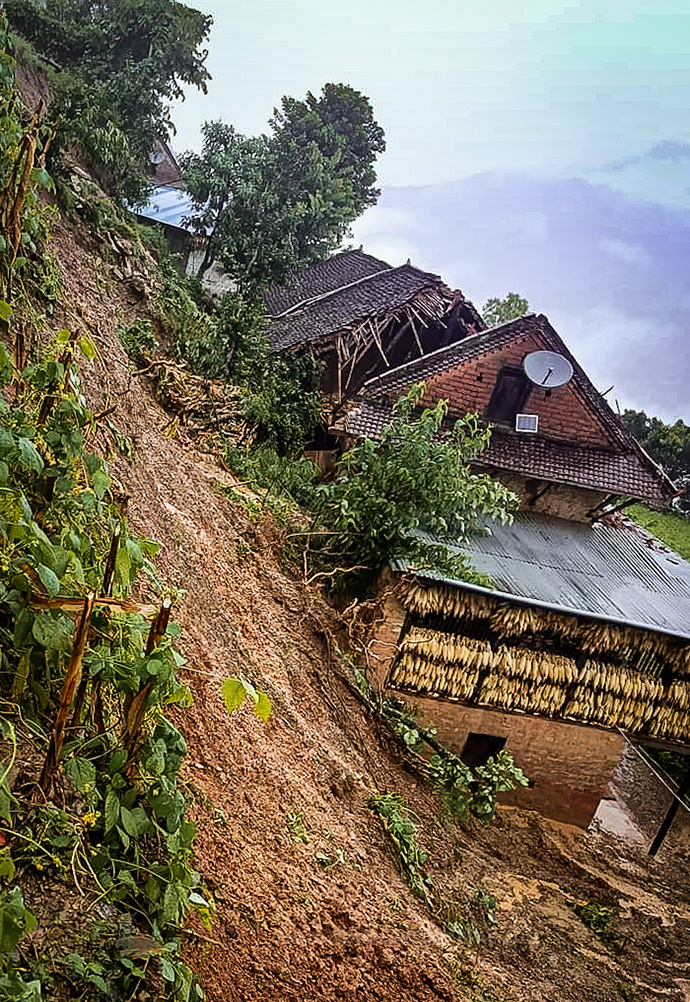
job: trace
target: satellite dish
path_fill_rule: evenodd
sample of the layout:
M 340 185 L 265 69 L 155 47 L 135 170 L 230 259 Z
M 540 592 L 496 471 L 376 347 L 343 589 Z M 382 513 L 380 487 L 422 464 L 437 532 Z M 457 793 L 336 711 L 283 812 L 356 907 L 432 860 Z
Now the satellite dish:
M 550 388 L 558 387 L 567 384 L 573 375 L 573 368 L 570 362 L 562 355 L 555 352 L 543 350 L 530 353 L 523 360 L 523 369 L 529 380 L 538 387 Z

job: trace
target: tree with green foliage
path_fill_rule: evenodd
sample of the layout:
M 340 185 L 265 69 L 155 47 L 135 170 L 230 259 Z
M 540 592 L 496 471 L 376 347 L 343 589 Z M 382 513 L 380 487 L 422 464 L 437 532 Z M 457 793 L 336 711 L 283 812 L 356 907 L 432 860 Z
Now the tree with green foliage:
M 204 124 L 202 154 L 187 153 L 182 159 L 186 187 L 194 199 L 195 211 L 190 221 L 207 245 L 198 271 L 199 277 L 218 259 L 242 295 L 257 298 L 267 286 L 283 281 L 293 271 L 328 254 L 340 244 L 352 221 L 376 199 L 374 160 L 386 148 L 381 127 L 375 122 L 369 99 L 343 84 L 326 84 L 319 99 L 310 93 L 304 102 L 286 96 L 271 121 L 271 136 L 245 137 L 221 121 Z
M 504 298 L 491 298 L 484 305 L 482 312 L 483 318 L 489 328 L 523 316 L 529 311 L 529 304 L 527 300 L 516 293 L 510 291 Z
M 443 427 L 447 412 L 446 400 L 418 412 L 424 396 L 424 384 L 418 384 L 396 403 L 391 422 L 385 426 L 378 441 L 366 439 L 342 456 L 335 481 L 320 486 L 308 538 L 309 556 L 318 571 L 345 584 L 370 582 L 391 560 L 406 559 L 418 566 L 441 568 L 464 580 L 480 580 L 462 557 L 448 549 L 447 543 L 461 544 L 477 526 L 480 515 L 508 522 L 517 500 L 509 490 L 488 476 L 474 473 L 471 466 L 489 442 L 491 430 L 482 428 L 477 414 L 468 414 L 447 431 Z M 433 544 L 415 530 L 426 530 L 441 541 Z
M 269 446 L 280 456 L 297 456 L 314 436 L 316 429 L 322 421 L 322 396 L 320 388 L 322 366 L 309 356 L 293 356 L 275 358 L 265 357 L 261 375 L 254 377 L 254 390 L 247 399 L 244 410 L 244 418 L 254 431 L 257 441 Z
M 99 144 L 115 150 L 115 160 L 125 161 L 118 172 L 117 163 L 109 165 L 115 178 L 123 181 L 122 166 L 138 171 L 140 183 L 145 179 L 145 164 L 157 138 L 167 138 L 174 129 L 170 115 L 170 102 L 184 97 L 184 86 L 194 86 L 205 92 L 210 75 L 205 66 L 207 52 L 203 47 L 211 29 L 212 17 L 172 0 L 41 0 L 8 0 L 3 4 L 13 29 L 30 41 L 38 53 L 63 70 L 54 80 L 56 95 L 54 115 L 66 134 L 62 136 L 62 146 L 76 141 L 87 147 L 87 152 L 97 157 Z
M 668 424 L 656 417 L 649 417 L 645 412 L 626 409 L 622 416 L 623 424 L 655 461 L 664 468 L 665 472 L 674 480 L 690 477 L 690 427 L 679 418 L 674 424 Z

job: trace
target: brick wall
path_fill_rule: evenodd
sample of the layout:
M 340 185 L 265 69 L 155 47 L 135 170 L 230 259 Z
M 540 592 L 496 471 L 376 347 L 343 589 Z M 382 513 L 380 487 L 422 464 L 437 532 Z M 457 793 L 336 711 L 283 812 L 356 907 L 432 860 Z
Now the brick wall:
M 505 485 L 520 497 L 520 508 L 525 512 L 543 514 L 580 522 L 588 522 L 592 519 L 586 514 L 606 498 L 604 493 L 562 484 L 553 484 L 534 504 L 530 504 L 530 499 L 538 494 L 548 483 L 500 470 L 491 472 L 492 477 Z
M 608 786 L 624 748 L 624 739 L 618 735 L 589 726 L 563 723 L 520 714 L 509 714 L 494 710 L 467 707 L 441 700 L 420 698 L 413 700 L 420 706 L 424 719 L 434 723 L 438 730 L 439 739 L 456 753 L 461 754 L 469 732 L 506 737 L 506 746 L 530 780 L 531 786 L 501 795 L 501 802 L 536 810 L 548 817 L 585 828 L 590 823 L 601 798 L 607 795 Z
M 424 404 L 429 404 L 443 398 L 449 399 L 451 413 L 459 416 L 473 409 L 484 413 L 492 394 L 498 373 L 504 365 L 520 366 L 525 355 L 532 351 L 543 350 L 545 346 L 536 335 L 525 335 L 505 347 L 464 363 L 428 379 Z M 594 446 L 610 447 L 613 443 L 588 404 L 578 393 L 572 382 L 565 386 L 545 391 L 534 386 L 523 410 L 539 416 L 539 434 L 549 438 Z
M 550 720 L 524 714 L 510 714 L 495 710 L 463 706 L 447 700 L 407 696 L 421 707 L 423 717 L 438 728 L 440 740 L 459 755 L 470 732 L 506 737 L 506 747 L 530 779 L 531 787 L 502 795 L 501 801 L 536 810 L 550 818 L 582 827 L 589 825 L 601 798 L 605 796 L 624 746 L 624 740 L 619 735 L 593 727 Z M 381 689 L 384 685 L 407 614 L 391 587 L 395 577 L 387 571 L 382 583 L 382 605 L 368 645 L 372 683 Z M 399 697 L 400 693 L 390 690 L 391 694 Z

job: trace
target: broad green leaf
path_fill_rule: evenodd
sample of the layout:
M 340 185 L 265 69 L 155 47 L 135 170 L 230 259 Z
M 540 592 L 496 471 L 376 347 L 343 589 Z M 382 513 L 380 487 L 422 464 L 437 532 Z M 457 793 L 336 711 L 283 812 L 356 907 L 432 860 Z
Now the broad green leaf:
M 255 708 L 256 715 L 265 723 L 269 719 L 271 711 L 271 701 L 267 694 L 263 691 L 258 691 L 258 699 Z
M 171 982 L 175 982 L 175 971 L 173 966 L 168 958 L 161 956 L 160 960 L 161 964 L 161 974 L 164 980 Z
M 82 794 L 94 789 L 96 781 L 96 772 L 95 767 L 91 761 L 82 757 L 75 756 L 64 763 L 65 771 L 73 783 L 76 789 Z
M 12 306 L 4 300 L 0 300 L 0 319 L 8 323 L 11 321 L 14 312 Z
M 11 854 L 10 849 L 6 847 L 0 850 L 0 880 L 7 882 L 13 881 L 15 874 L 15 866 Z
M 56 618 L 49 611 L 36 616 L 33 622 L 32 633 L 35 640 L 44 648 L 68 653 L 71 649 L 73 637 L 74 625 L 70 619 L 63 614 Z
M 231 714 L 241 707 L 244 702 L 247 695 L 245 686 L 240 678 L 234 677 L 229 677 L 223 683 L 221 689 L 221 693 L 228 713 Z
M 110 776 L 120 772 L 126 763 L 128 758 L 127 753 L 124 748 L 117 748 L 111 758 L 108 768 L 108 772 Z
M 67 329 L 64 328 L 57 332 L 56 338 L 56 342 L 61 345 L 69 342 L 71 338 L 71 332 Z
M 92 483 L 94 491 L 99 499 L 102 500 L 109 489 L 111 485 L 111 477 L 101 469 L 99 469 L 94 472 L 92 479 Z
M 38 575 L 49 597 L 54 597 L 59 593 L 60 587 L 60 583 L 55 573 L 49 568 L 43 564 L 39 564 L 37 568 Z
M 105 831 L 108 832 L 119 823 L 120 811 L 120 801 L 115 791 L 110 789 L 106 797 L 104 810 L 105 822 Z
M 96 349 L 92 340 L 86 336 L 79 339 L 78 345 L 85 358 L 92 361 L 96 356 Z
M 13 450 L 15 446 L 15 439 L 9 430 L 0 424 L 0 454 L 4 455 Z
M 15 621 L 14 636 L 13 640 L 15 649 L 21 649 L 28 639 L 32 632 L 32 628 L 35 623 L 35 614 L 30 608 L 23 608 L 19 613 Z
M 138 830 L 136 821 L 132 814 L 132 812 L 123 806 L 120 811 L 120 815 L 123 826 L 128 835 L 129 835 L 133 838 L 138 838 Z
M 28 438 L 22 437 L 19 440 L 19 445 L 20 455 L 19 459 L 22 469 L 39 473 L 42 471 L 44 466 L 42 458 Z

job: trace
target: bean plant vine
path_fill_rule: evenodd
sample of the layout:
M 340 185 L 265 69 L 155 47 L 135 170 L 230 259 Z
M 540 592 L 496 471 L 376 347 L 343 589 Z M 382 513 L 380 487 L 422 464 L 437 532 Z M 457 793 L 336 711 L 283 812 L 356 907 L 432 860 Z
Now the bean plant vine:
M 182 956 L 183 928 L 192 910 L 209 929 L 215 907 L 192 863 L 195 826 L 188 818 L 180 771 L 188 746 L 167 712 L 190 705 L 193 696 L 177 676 L 185 660 L 175 645 L 181 631 L 170 619 L 170 603 L 154 565 L 158 544 L 134 535 L 115 503 L 111 473 L 92 445 L 99 423 L 82 394 L 78 368 L 97 354 L 93 342 L 64 328 L 38 357 L 25 363 L 12 330 L 16 304 L 9 299 L 17 271 L 33 266 L 16 248 L 40 254 L 31 237 L 46 233 L 36 221 L 38 187 L 50 188 L 35 159 L 40 137 L 14 89 L 14 69 L 6 51 L 0 57 L 0 103 L 15 140 L 0 148 L 0 166 L 10 178 L 21 175 L 9 215 L 0 214 L 0 270 L 5 297 L 0 299 L 0 550 L 0 997 L 33 1002 L 68 995 L 88 1000 L 144 997 L 197 1002 L 204 993 Z M 45 898 L 78 902 L 75 918 L 59 940 L 33 942 L 46 920 Z M 271 712 L 268 697 L 242 677 L 225 681 L 222 695 L 230 713 L 249 698 L 262 720 Z M 133 600 L 133 590 L 142 575 L 152 604 Z

